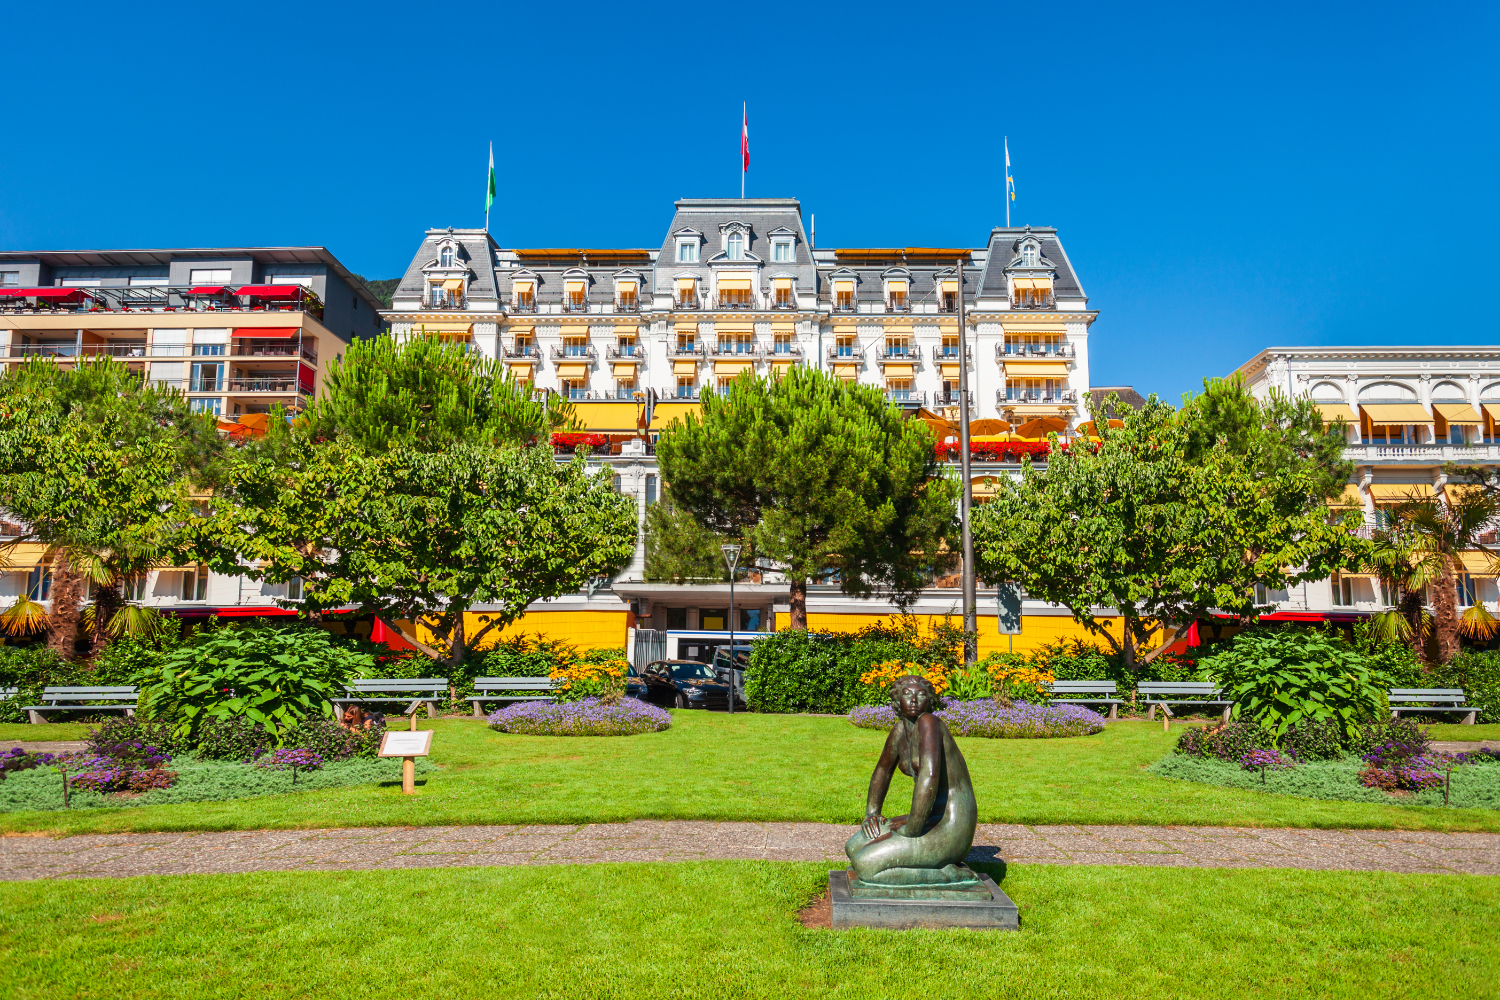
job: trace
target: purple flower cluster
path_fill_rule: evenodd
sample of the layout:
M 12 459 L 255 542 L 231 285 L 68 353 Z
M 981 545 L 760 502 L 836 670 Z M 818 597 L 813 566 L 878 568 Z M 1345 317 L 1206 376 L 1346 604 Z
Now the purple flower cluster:
M 622 698 L 617 704 L 609 705 L 596 698 L 586 698 L 575 701 L 558 703 L 533 701 L 514 704 L 491 713 L 488 718 L 491 728 L 501 732 L 532 735 L 581 736 L 631 735 L 664 730 L 671 725 L 671 717 L 666 711 L 633 698 Z
M 1019 701 L 1006 709 L 988 698 L 971 701 L 948 701 L 945 706 L 934 713 L 945 721 L 953 735 L 995 738 L 1056 738 L 1088 735 L 1103 730 L 1105 719 L 1093 711 L 1074 705 L 1040 705 Z M 896 722 L 895 711 L 888 705 L 855 708 L 848 716 L 849 722 L 857 727 L 871 729 L 890 729 Z
M 309 749 L 300 748 L 274 750 L 258 757 L 254 762 L 256 767 L 272 770 L 317 770 L 322 768 L 324 761 L 321 755 Z
M 1240 759 L 1240 765 L 1245 770 L 1254 771 L 1262 769 L 1273 770 L 1285 770 L 1293 768 L 1297 762 L 1293 756 L 1285 755 L 1275 749 L 1255 749 L 1244 754 Z
M 29 753 L 20 747 L 13 747 L 0 756 L 0 780 L 4 779 L 8 772 L 17 772 L 51 764 L 58 757 L 48 753 Z
M 74 772 L 68 780 L 70 786 L 100 792 L 140 792 L 171 787 L 178 773 L 164 769 L 172 758 L 162 750 L 138 741 L 124 741 L 103 747 L 101 752 L 59 756 L 49 761 L 52 765 Z

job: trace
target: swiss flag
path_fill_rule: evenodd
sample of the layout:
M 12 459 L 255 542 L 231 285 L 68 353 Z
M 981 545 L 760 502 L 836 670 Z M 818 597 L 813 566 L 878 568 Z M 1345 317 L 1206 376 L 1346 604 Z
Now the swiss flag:
M 743 171 L 748 171 L 749 161 L 748 128 L 748 119 L 747 102 L 743 108 L 742 131 L 742 153 Z

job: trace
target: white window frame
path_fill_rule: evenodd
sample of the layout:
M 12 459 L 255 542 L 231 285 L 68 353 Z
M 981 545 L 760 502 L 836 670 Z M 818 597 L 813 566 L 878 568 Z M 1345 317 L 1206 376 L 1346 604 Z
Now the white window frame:
M 685 238 L 677 240 L 677 251 L 676 262 L 681 263 L 699 263 L 699 239 L 695 238 Z

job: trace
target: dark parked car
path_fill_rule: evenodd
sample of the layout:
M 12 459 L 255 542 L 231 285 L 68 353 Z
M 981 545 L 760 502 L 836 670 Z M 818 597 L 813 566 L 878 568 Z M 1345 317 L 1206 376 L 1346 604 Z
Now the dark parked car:
M 648 700 L 648 689 L 633 665 L 629 665 L 627 672 L 625 696 L 644 701 Z
M 728 685 L 718 680 L 712 666 L 693 660 L 662 660 L 649 663 L 641 676 L 647 687 L 646 700 L 657 704 L 681 708 L 728 708 Z

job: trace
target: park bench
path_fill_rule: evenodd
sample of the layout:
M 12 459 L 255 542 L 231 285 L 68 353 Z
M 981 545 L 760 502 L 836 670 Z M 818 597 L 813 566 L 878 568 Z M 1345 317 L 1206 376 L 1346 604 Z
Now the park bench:
M 1053 696 L 1052 700 L 1057 703 L 1087 705 L 1109 705 L 1108 719 L 1118 719 L 1118 708 L 1123 702 L 1115 697 L 1117 686 L 1115 682 L 1104 680 L 1073 680 L 1071 681 L 1054 681 L 1050 686 Z M 1083 697 L 1087 695 L 1102 695 L 1105 697 Z
M 0 700 L 4 700 L 16 697 L 19 692 L 18 687 L 0 687 Z
M 1391 719 L 1398 719 L 1401 712 L 1416 713 L 1463 713 L 1462 724 L 1472 725 L 1476 723 L 1478 708 L 1464 704 L 1466 697 L 1463 689 L 1405 689 L 1393 688 L 1388 690 L 1388 699 L 1391 704 Z M 1418 702 L 1423 704 L 1395 705 L 1399 702 Z
M 476 695 L 467 699 L 473 706 L 474 717 L 484 717 L 483 702 L 535 701 L 552 700 L 553 681 L 547 677 L 476 677 L 474 684 Z
M 1160 706 L 1167 717 L 1173 717 L 1172 705 L 1184 705 L 1199 708 L 1211 706 L 1222 708 L 1222 721 L 1227 724 L 1234 701 L 1220 699 L 1220 689 L 1211 682 L 1139 682 L 1136 689 L 1148 709 L 1148 721 L 1154 719 L 1156 706 Z
M 427 703 L 429 718 L 435 718 L 440 710 L 440 705 L 448 693 L 448 678 L 412 678 L 408 679 L 377 679 L 357 680 L 346 687 L 348 694 L 342 697 L 331 699 L 337 715 L 340 706 L 351 704 L 390 703 L 409 703 L 401 714 L 414 714 L 419 704 Z
M 30 722 L 36 724 L 49 722 L 45 714 L 52 712 L 102 712 L 123 711 L 127 717 L 134 717 L 137 703 L 137 688 L 129 686 L 49 686 L 44 688 L 41 699 L 45 704 L 24 707 Z

